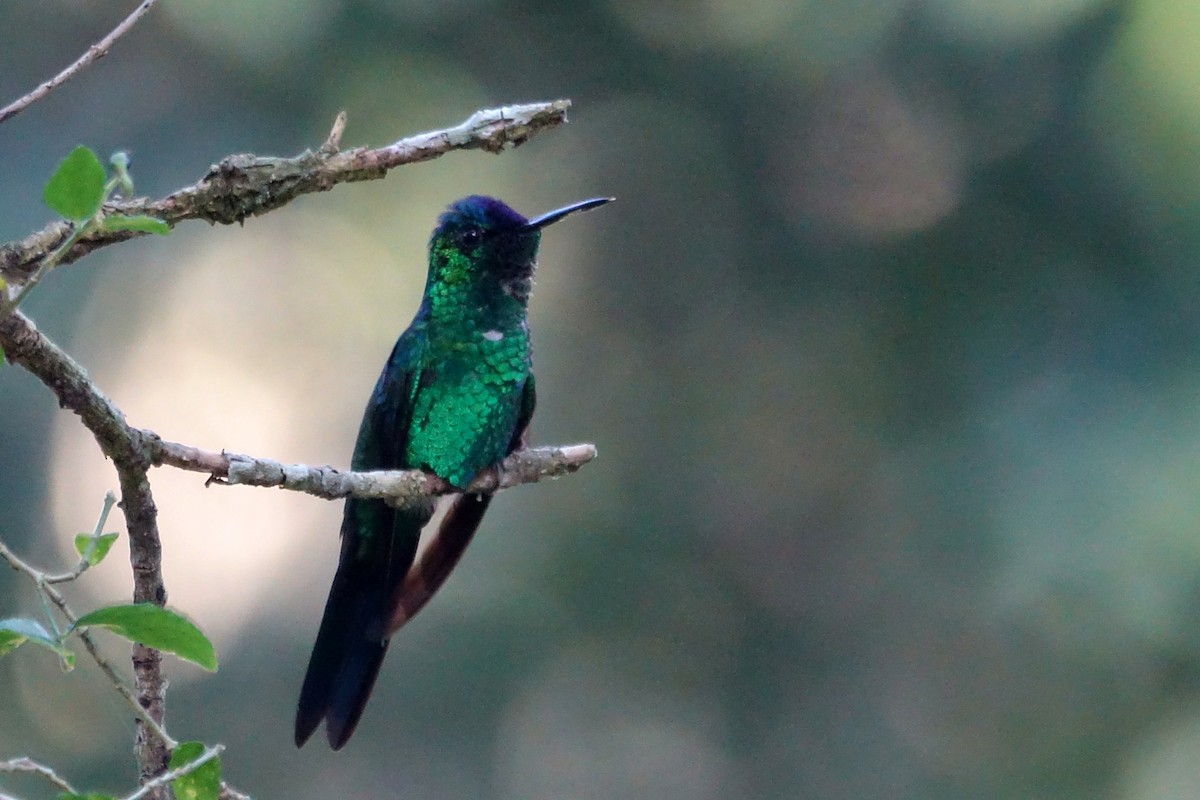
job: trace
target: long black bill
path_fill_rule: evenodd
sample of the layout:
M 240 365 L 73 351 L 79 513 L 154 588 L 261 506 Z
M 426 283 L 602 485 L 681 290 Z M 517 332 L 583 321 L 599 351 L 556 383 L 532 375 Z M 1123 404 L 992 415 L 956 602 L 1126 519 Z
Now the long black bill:
M 548 212 L 527 221 L 524 226 L 524 230 L 537 230 L 556 222 L 575 212 L 588 210 L 605 204 L 616 199 L 611 197 L 603 197 L 584 200 L 553 211 Z

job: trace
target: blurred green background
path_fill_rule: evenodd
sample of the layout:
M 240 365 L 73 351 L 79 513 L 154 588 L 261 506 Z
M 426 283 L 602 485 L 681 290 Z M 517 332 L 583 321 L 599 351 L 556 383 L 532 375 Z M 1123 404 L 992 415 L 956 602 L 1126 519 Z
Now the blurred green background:
M 131 151 L 139 193 L 159 196 L 196 179 L 227 153 L 291 154 L 321 143 L 338 109 L 349 113 L 345 145 L 376 144 L 461 121 L 478 107 L 570 96 L 571 124 L 499 157 L 467 152 L 301 201 L 242 227 L 181 226 L 172 236 L 111 248 L 51 276 L 27 306 L 40 327 L 74 353 L 135 423 L 180 441 L 293 461 L 346 465 L 362 407 L 393 339 L 412 317 L 424 279 L 424 246 L 438 212 L 462 194 L 494 193 L 528 215 L 601 193 L 620 201 L 547 232 L 532 310 L 540 402 L 533 433 L 539 443 L 597 442 L 602 457 L 574 478 L 504 493 L 446 590 L 395 640 L 359 733 L 343 752 L 291 746 L 292 709 L 336 560 L 339 505 L 281 492 L 203 487 L 202 476 L 155 471 L 170 600 L 215 637 L 223 665 L 214 676 L 169 659 L 169 727 L 177 737 L 225 742 L 227 778 L 259 797 L 788 799 L 793 798 L 1195 798 L 1200 792 L 1200 303 L 1200 4 L 1185 0 L 1106 3 L 1093 0 L 604 0 L 558 3 L 541 0 L 165 0 L 106 60 L 0 129 L 0 240 L 16 239 L 48 222 L 40 186 L 74 144 Z M 89 529 L 115 476 L 81 427 L 25 372 L 0 370 L 0 536 L 43 567 L 68 564 L 71 533 Z M 133 780 L 129 715 L 88 665 L 64 676 L 47 653 L 22 651 L 0 662 L 0 752 L 55 763 L 80 787 L 125 793 Z M 131 2 L 8 0 L 1 5 L 0 100 L 8 102 L 64 66 L 133 7 Z M 128 596 L 128 564 L 113 557 L 73 590 L 79 608 Z M 0 616 L 39 612 L 28 584 L 0 574 Z M 6 791 L 44 798 L 49 787 L 6 778 Z

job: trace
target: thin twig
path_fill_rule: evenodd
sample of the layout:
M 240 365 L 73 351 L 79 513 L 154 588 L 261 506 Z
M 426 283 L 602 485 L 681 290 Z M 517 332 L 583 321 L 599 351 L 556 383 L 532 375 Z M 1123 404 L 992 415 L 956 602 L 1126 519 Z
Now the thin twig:
M 251 796 L 245 794 L 232 787 L 223 781 L 220 787 L 219 800 L 252 800 Z
M 67 573 L 44 576 L 43 581 L 47 584 L 54 584 L 72 581 L 78 579 L 90 566 L 90 560 L 106 525 L 109 514 L 116 501 L 116 495 L 111 491 L 107 491 L 105 496 L 101 512 L 89 541 L 88 547 L 81 556 L 80 560 L 74 569 Z
M 328 155 L 332 155 L 340 150 L 342 136 L 343 136 L 347 121 L 347 116 L 346 111 L 341 110 L 336 117 L 329 134 L 320 149 L 321 153 Z
M 215 758 L 224 750 L 223 745 L 218 744 L 206 749 L 195 759 L 181 766 L 158 775 L 146 782 L 136 791 L 126 796 L 123 800 L 138 800 L 159 787 L 164 786 L 177 779 L 193 772 L 201 766 Z
M 136 717 L 149 727 L 166 745 L 170 749 L 177 744 L 138 702 L 110 662 L 102 655 L 97 644 L 88 630 L 77 630 L 76 632 L 89 654 L 119 693 L 128 702 Z M 4 542 L 0 540 L 0 556 L 16 570 L 25 574 L 32 579 L 40 595 L 46 598 L 56 606 L 72 627 L 79 619 L 60 592 L 46 581 L 46 575 L 15 554 Z
M 59 86 L 76 76 L 94 62 L 107 55 L 113 44 L 130 30 L 155 4 L 158 0 L 141 0 L 138 5 L 122 22 L 100 41 L 90 46 L 81 57 L 57 75 L 41 84 L 32 91 L 0 110 L 0 124 L 44 97 Z
M 4 761 L 0 761 L 0 772 L 11 773 L 28 773 L 35 774 L 45 779 L 61 790 L 73 794 L 78 794 L 68 781 L 60 776 L 51 768 L 26 757 L 19 757 Z
M 481 149 L 493 153 L 523 144 L 536 134 L 566 123 L 570 101 L 565 99 L 480 110 L 457 126 L 407 137 L 384 147 L 301 153 L 293 158 L 263 157 L 250 154 L 232 155 L 215 164 L 201 180 L 158 200 L 140 199 L 105 203 L 104 212 L 155 217 L 173 226 L 184 220 L 200 220 L 222 224 L 243 223 L 247 218 L 274 210 L 305 194 L 329 190 L 340 183 L 380 179 L 395 167 L 434 159 L 455 150 Z M 70 234 L 70 224 L 58 221 L 19 241 L 0 246 L 0 277 L 14 284 L 24 283 L 42 261 Z M 145 234 L 135 232 L 98 229 L 87 234 L 60 260 L 59 265 L 69 264 L 93 250 Z

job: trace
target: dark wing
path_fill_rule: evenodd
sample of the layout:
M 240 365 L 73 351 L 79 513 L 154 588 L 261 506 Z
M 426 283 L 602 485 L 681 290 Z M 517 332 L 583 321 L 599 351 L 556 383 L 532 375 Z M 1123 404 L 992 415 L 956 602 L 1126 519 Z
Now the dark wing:
M 415 321 L 398 339 L 371 395 L 359 431 L 352 462 L 354 470 L 404 469 L 409 467 L 406 456 L 416 394 L 425 376 L 420 368 L 423 358 L 423 325 Z
M 299 700 L 295 730 L 296 746 L 302 745 L 325 718 L 329 743 L 337 750 L 350 738 L 366 705 L 388 645 L 387 625 L 393 613 L 397 590 L 414 559 L 421 530 L 432 515 L 433 502 L 398 510 L 379 500 L 349 498 L 346 502 L 341 532 L 342 546 L 338 565 Z M 352 463 L 355 470 L 404 468 L 414 397 L 420 386 L 421 337 L 415 323 L 398 340 L 364 412 Z

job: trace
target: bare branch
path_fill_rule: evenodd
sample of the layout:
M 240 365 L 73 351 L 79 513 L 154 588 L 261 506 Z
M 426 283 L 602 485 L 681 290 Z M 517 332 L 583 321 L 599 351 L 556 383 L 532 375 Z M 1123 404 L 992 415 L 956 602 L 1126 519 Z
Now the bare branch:
M 115 28 L 105 37 L 93 45 L 77 60 L 57 75 L 40 85 L 29 93 L 0 110 L 0 123 L 4 122 L 43 98 L 56 88 L 74 77 L 96 61 L 106 56 L 114 43 L 128 32 L 155 4 L 158 0 L 141 0 L 136 8 Z
M 492 153 L 520 145 L 538 133 L 564 124 L 570 100 L 557 100 L 478 111 L 458 126 L 408 137 L 385 147 L 331 151 L 329 147 L 287 158 L 232 154 L 210 168 L 209 174 L 196 183 L 159 200 L 138 199 L 105 203 L 105 212 L 156 217 L 173 226 L 186 219 L 225 224 L 241 223 L 247 218 L 274 210 L 305 194 L 328 190 L 341 183 L 378 179 L 395 167 L 434 159 L 454 150 L 482 149 Z M 63 243 L 72 230 L 68 222 L 56 222 L 18 242 L 11 242 L 0 247 L 0 276 L 12 284 L 22 283 L 35 272 L 39 263 Z M 95 230 L 84 236 L 61 257 L 59 265 L 68 264 L 98 248 L 146 234 L 136 232 Z
M 349 497 L 385 499 L 401 507 L 423 497 L 460 492 L 485 494 L 574 472 L 596 457 L 596 448 L 590 444 L 584 444 L 527 449 L 512 454 L 497 466 L 484 471 L 465 489 L 459 489 L 431 474 L 420 470 L 364 472 L 341 471 L 331 466 L 316 467 L 299 464 L 285 464 L 272 460 L 225 452 L 208 451 L 159 439 L 151 432 L 143 431 L 144 439 L 149 443 L 154 463 L 210 474 L 210 483 L 284 488 L 331 500 Z
M 121 490 L 121 503 L 129 536 L 130 560 L 133 573 L 133 602 L 138 603 L 153 603 L 159 606 L 165 605 L 167 596 L 161 569 L 161 541 L 157 524 L 157 510 L 151 491 L 145 462 L 114 459 Z M 173 742 L 162 733 L 165 716 L 165 694 L 167 686 L 161 672 L 162 652 L 135 642 L 132 648 L 132 661 L 137 702 L 147 713 L 136 720 L 135 754 L 139 770 L 140 782 L 144 785 L 167 769 Z M 151 797 L 167 799 L 170 795 L 167 789 L 159 787 L 152 790 Z M 148 724 L 147 718 L 157 724 Z

